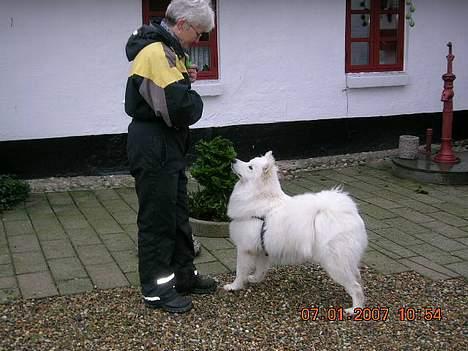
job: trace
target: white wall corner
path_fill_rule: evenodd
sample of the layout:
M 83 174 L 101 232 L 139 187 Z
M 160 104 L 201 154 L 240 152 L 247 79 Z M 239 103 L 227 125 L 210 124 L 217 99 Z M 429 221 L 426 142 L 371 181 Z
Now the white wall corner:
M 409 77 L 407 73 L 403 72 L 364 72 L 360 73 L 346 73 L 346 82 L 347 88 L 361 88 L 382 87 L 399 86 L 403 86 L 407 85 L 409 81 Z
M 222 95 L 224 91 L 224 84 L 217 80 L 201 80 L 196 82 L 192 85 L 192 89 L 193 89 L 198 92 L 199 96 L 215 96 Z

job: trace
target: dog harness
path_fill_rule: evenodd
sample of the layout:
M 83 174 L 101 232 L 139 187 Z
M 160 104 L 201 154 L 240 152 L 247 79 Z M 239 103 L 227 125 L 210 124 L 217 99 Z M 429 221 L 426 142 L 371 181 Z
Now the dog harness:
M 267 251 L 266 250 L 264 242 L 264 237 L 266 230 L 266 226 L 265 217 L 252 216 L 254 217 L 251 217 L 262 221 L 262 225 L 260 235 L 262 251 L 263 250 L 265 254 L 265 256 L 269 256 Z

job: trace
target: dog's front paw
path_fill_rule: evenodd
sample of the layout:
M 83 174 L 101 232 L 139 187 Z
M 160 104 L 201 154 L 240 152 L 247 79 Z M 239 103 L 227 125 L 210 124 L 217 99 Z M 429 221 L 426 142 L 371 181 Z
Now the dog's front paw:
M 229 291 L 239 290 L 242 289 L 242 286 L 238 284 L 236 284 L 233 282 L 234 283 L 224 285 L 224 290 Z
M 354 316 L 355 312 L 355 308 L 353 307 L 349 308 L 348 308 L 343 311 L 347 314 L 347 315 L 351 317 Z

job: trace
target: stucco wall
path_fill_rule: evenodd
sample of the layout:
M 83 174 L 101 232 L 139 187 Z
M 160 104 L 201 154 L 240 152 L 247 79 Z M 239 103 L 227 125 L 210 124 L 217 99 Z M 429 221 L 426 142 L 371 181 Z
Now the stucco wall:
M 417 25 L 406 30 L 405 70 L 409 76 L 406 86 L 347 89 L 344 68 L 344 36 L 345 0 L 317 1 L 304 0 L 284 1 L 219 0 L 219 54 L 221 95 L 206 96 L 204 117 L 194 127 L 203 127 L 361 116 L 393 115 L 440 111 L 441 76 L 446 70 L 446 41 L 454 42 L 454 71 L 456 75 L 454 107 L 458 110 L 468 109 L 468 34 L 465 15 L 468 11 L 468 0 L 414 1 L 417 8 L 414 17 Z M 0 86 L 0 140 L 12 140 L 121 133 L 125 132 L 129 121 L 123 111 L 122 103 L 126 78 L 129 67 L 124 54 L 124 45 L 129 35 L 141 22 L 141 0 L 95 0 L 63 1 L 5 0 L 0 3 L 0 41 L 2 48 L 0 59 L 0 72 L 2 79 Z

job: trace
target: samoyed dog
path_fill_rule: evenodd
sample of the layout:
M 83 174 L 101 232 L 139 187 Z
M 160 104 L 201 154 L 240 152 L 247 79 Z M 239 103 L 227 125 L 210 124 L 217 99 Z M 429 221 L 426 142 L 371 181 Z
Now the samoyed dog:
M 367 246 L 367 236 L 364 223 L 353 200 L 348 195 L 337 188 L 316 193 L 307 193 L 290 197 L 281 188 L 273 155 L 271 151 L 261 157 L 257 157 L 247 162 L 236 160 L 232 165 L 233 172 L 239 177 L 229 200 L 227 214 L 232 220 L 230 224 L 230 236 L 237 248 L 237 268 L 235 281 L 224 286 L 224 290 L 236 290 L 244 288 L 247 283 L 256 283 L 263 280 L 271 264 L 299 264 L 311 262 L 320 264 L 334 281 L 343 286 L 352 299 L 352 307 L 344 310 L 351 316 L 356 308 L 364 306 L 365 298 L 361 284 L 359 266 L 360 260 Z

